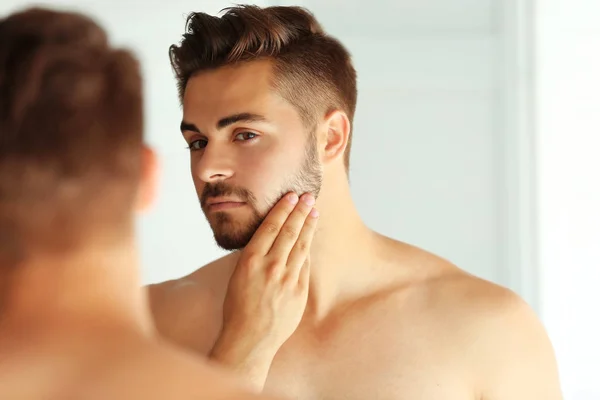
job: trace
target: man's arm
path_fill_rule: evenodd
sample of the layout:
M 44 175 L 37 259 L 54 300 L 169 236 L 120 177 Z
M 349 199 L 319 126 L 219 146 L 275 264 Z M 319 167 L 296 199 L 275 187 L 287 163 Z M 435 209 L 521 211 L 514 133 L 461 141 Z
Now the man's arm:
M 544 327 L 530 307 L 516 295 L 509 291 L 502 291 L 500 295 L 490 298 L 489 315 L 483 316 L 477 324 L 479 333 L 475 349 L 479 354 L 474 367 L 480 377 L 480 400 L 562 400 L 562 396 L 557 365 L 553 348 Z
M 263 348 L 246 343 L 243 339 L 243 335 L 231 336 L 230 340 L 227 334 L 221 334 L 209 354 L 209 359 L 230 370 L 243 379 L 250 389 L 262 392 L 272 363 L 276 353 L 277 349 Z

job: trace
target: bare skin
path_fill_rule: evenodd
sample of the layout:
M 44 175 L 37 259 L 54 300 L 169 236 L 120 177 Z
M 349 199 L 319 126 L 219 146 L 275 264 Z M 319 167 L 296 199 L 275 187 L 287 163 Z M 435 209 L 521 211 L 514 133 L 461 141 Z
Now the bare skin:
M 551 347 L 542 327 L 530 309 L 511 292 L 471 276 L 449 264 L 417 249 L 381 238 L 392 254 L 396 250 L 398 258 L 412 258 L 413 264 L 386 265 L 389 270 L 385 277 L 393 276 L 388 285 L 382 283 L 371 294 L 337 304 L 327 315 L 321 317 L 308 310 L 292 336 L 278 351 L 270 364 L 270 370 L 265 382 L 266 393 L 285 395 L 297 399 L 327 399 L 399 398 L 459 400 L 468 399 L 560 399 L 556 366 Z M 218 339 L 222 323 L 222 305 L 226 292 L 228 279 L 234 268 L 239 252 L 205 266 L 186 278 L 151 288 L 159 330 L 169 339 L 208 357 Z M 401 269 L 411 267 L 419 271 L 408 277 L 401 277 Z
M 111 332 L 98 330 L 90 331 L 89 326 L 79 327 L 73 325 L 50 332 L 46 326 L 37 326 L 43 334 L 25 339 L 12 337 L 3 332 L 2 361 L 0 365 L 0 393 L 3 398 L 26 399 L 130 399 L 134 398 L 153 399 L 168 399 L 175 397 L 183 399 L 260 399 L 264 397 L 253 394 L 226 371 L 218 366 L 201 363 L 193 356 L 176 348 L 127 329 L 115 329 Z
M 258 294 L 242 289 L 254 284 L 252 277 L 239 275 L 253 249 L 247 247 L 211 263 L 184 278 L 149 286 L 150 302 L 157 328 L 165 338 L 210 358 L 237 372 L 254 386 L 268 394 L 283 395 L 296 399 L 367 399 L 511 400 L 562 399 L 553 350 L 544 329 L 530 308 L 513 292 L 471 275 L 436 255 L 373 232 L 362 222 L 353 204 L 342 158 L 351 126 L 344 113 L 336 110 L 323 118 L 316 132 L 319 161 L 323 167 L 323 182 L 316 206 L 320 213 L 318 227 L 310 248 L 310 274 L 306 304 L 278 303 L 275 296 L 269 304 L 277 306 L 257 311 L 234 329 L 229 321 L 236 312 L 247 316 L 246 304 Z M 268 61 L 255 61 L 242 65 L 199 74 L 189 81 L 184 100 L 184 120 L 195 127 L 182 133 L 189 144 L 203 139 L 203 150 L 191 153 L 192 174 L 199 197 L 206 185 L 220 181 L 247 188 L 258 199 L 271 199 L 301 162 L 307 134 L 294 107 L 274 93 L 269 84 L 271 69 Z M 253 215 L 246 205 L 228 211 L 232 226 L 217 226 L 214 215 L 205 211 L 213 230 L 242 229 Z M 220 117 L 246 111 L 265 116 L 267 123 L 242 122 L 221 128 L 213 128 Z M 303 315 L 286 341 L 267 326 L 290 322 L 286 315 Z M 250 143 L 238 143 L 238 132 L 254 132 L 258 138 Z M 282 199 L 267 216 L 266 223 L 282 207 L 290 207 Z M 265 324 L 266 310 L 277 310 L 272 322 Z M 260 204 L 258 212 L 267 214 L 271 204 Z M 263 233 L 259 228 L 251 240 L 261 242 Z
M 147 306 L 145 290 L 140 290 L 134 253 L 126 246 L 89 247 L 80 251 L 55 257 L 44 255 L 23 265 L 12 276 L 2 276 L 5 285 L 0 326 L 0 398 L 23 399 L 167 399 L 176 397 L 180 399 L 261 399 L 267 396 L 257 395 L 228 371 L 213 363 L 207 363 L 187 351 L 178 348 L 157 337 Z

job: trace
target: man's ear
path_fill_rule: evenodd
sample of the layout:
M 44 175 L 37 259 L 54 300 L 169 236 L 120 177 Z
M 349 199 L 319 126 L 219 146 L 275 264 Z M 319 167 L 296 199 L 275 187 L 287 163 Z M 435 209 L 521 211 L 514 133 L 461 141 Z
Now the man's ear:
M 340 110 L 334 110 L 326 116 L 324 124 L 326 131 L 326 139 L 323 157 L 323 163 L 329 163 L 340 158 L 343 162 L 345 151 L 347 147 L 351 129 L 351 125 L 346 113 Z
M 158 183 L 158 158 L 156 152 L 144 144 L 141 157 L 141 170 L 136 207 L 136 211 L 143 212 L 150 208 L 153 204 L 157 195 Z

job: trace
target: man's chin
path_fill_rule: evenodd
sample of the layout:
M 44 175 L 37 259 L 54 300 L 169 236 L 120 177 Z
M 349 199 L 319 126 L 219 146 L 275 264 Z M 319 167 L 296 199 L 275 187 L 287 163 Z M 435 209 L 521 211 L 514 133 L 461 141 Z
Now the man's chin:
M 239 215 L 234 217 L 228 213 L 218 213 L 209 217 L 208 219 L 212 229 L 216 243 L 221 248 L 228 251 L 233 251 L 243 249 L 250 241 L 258 228 L 264 219 L 256 211 L 253 216 Z
M 231 235 L 215 234 L 214 238 L 218 246 L 222 249 L 228 251 L 234 251 L 242 249 L 247 245 L 252 237 L 252 235 L 247 236 Z
M 213 229 L 214 238 L 218 246 L 223 249 L 229 251 L 239 250 L 245 247 L 249 243 L 257 229 L 259 226 L 246 226 L 246 229 L 240 229 L 240 227 L 224 227 L 222 226 L 216 229 Z

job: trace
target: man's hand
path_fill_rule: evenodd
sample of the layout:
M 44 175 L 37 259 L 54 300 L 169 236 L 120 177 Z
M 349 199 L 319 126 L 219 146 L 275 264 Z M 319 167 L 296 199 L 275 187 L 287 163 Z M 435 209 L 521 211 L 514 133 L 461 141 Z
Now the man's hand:
M 262 390 L 272 361 L 279 349 L 297 328 L 301 320 L 307 303 L 309 280 L 309 253 L 318 217 L 317 211 L 313 208 L 315 201 L 313 195 L 305 194 L 299 200 L 297 195 L 291 193 L 284 196 L 270 212 L 242 253 L 230 280 L 223 310 L 223 326 L 221 334 L 211 352 L 211 358 L 238 371 L 249 379 L 255 389 Z

